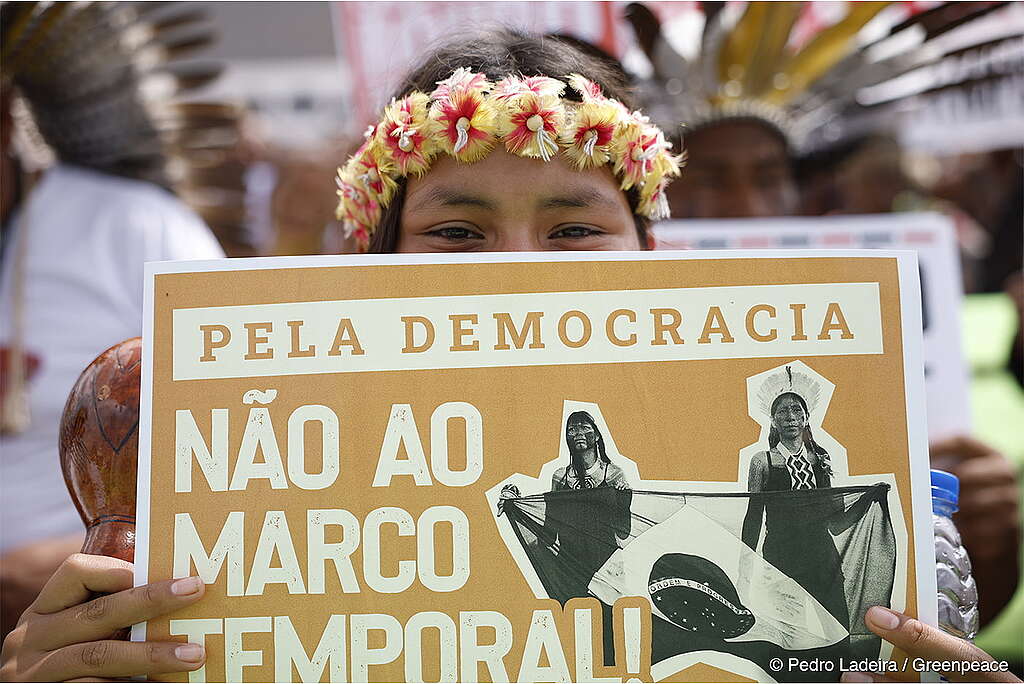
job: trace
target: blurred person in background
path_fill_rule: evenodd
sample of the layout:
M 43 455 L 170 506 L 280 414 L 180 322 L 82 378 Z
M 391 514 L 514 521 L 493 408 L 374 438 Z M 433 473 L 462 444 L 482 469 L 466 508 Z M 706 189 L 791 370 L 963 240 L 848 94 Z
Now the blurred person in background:
M 336 144 L 330 144 L 317 151 L 298 151 L 276 150 L 265 158 L 274 170 L 274 180 L 267 207 L 272 231 L 269 253 L 276 255 L 296 255 L 355 251 L 355 244 L 345 245 L 331 240 L 339 234 L 334 214 L 337 202 L 336 187 L 331 178 L 339 157 L 354 150 L 356 146 L 346 149 Z
M 879 212 L 926 208 L 929 199 L 902 170 L 899 151 L 887 138 L 865 137 L 866 144 L 850 143 L 843 147 L 845 166 L 837 165 L 826 148 L 837 145 L 822 138 L 826 129 L 859 112 L 854 96 L 857 89 L 893 76 L 858 52 L 858 34 L 884 7 L 879 3 L 854 3 L 828 27 L 805 29 L 800 22 L 800 3 L 749 3 L 741 10 L 722 3 L 704 3 L 702 32 L 693 39 L 700 48 L 685 57 L 674 50 L 653 11 L 634 2 L 626 10 L 639 44 L 651 64 L 652 76 L 640 84 L 645 109 L 668 130 L 680 121 L 688 157 L 687 173 L 667 191 L 675 218 L 755 218 L 803 214 L 796 178 L 796 151 L 820 150 L 818 162 L 803 167 L 807 177 L 814 177 L 815 196 L 809 200 L 822 209 Z M 979 432 L 984 441 L 965 435 L 929 445 L 933 463 L 959 476 L 962 494 L 957 521 L 975 567 L 982 625 L 992 622 L 1013 598 L 1020 579 L 1020 494 L 1017 471 L 1001 450 L 988 445 L 988 432 Z M 925 43 L 996 9 L 993 4 L 963 5 L 947 3 L 894 24 L 888 36 L 897 41 L 919 32 Z M 978 262 L 986 237 L 961 211 L 961 240 Z M 1020 666 L 1024 656 L 1018 645 L 1006 654 Z M 805 35 L 798 41 L 793 37 L 803 29 Z
M 894 136 L 882 134 L 872 134 L 846 143 L 842 150 L 836 150 L 832 157 L 836 205 L 830 213 L 866 214 L 927 211 L 940 212 L 952 220 L 959 249 L 965 293 L 977 291 L 984 269 L 984 260 L 991 251 L 991 238 L 974 219 L 954 203 L 937 197 L 913 176 L 909 168 L 908 157 Z
M 1024 341 L 1022 335 L 1024 316 L 1024 236 L 1022 152 L 1018 149 L 979 153 L 941 160 L 943 173 L 933 188 L 934 194 L 962 205 L 983 228 L 989 237 L 991 247 L 980 263 L 976 291 L 965 298 L 963 311 L 965 351 L 972 371 L 971 393 L 972 420 L 976 433 L 1015 461 L 1018 467 L 1024 466 L 1024 441 L 1021 437 L 1021 427 L 1024 423 Z M 1019 590 L 1013 602 L 992 627 L 979 635 L 979 643 L 999 654 L 1021 652 L 1021 635 L 1024 631 L 1024 591 Z
M 1024 506 L 1019 487 L 1012 486 L 1024 467 L 1024 441 L 1020 437 L 1020 425 L 1024 424 L 1024 341 L 1022 337 L 1024 286 L 1021 271 L 1024 258 L 1024 217 L 1022 213 L 1023 182 L 1020 150 L 1004 150 L 953 157 L 923 156 L 914 162 L 891 135 L 873 134 L 854 139 L 817 156 L 832 155 L 823 166 L 832 171 L 832 213 L 883 213 L 901 211 L 937 211 L 952 219 L 960 253 L 965 295 L 962 308 L 965 357 L 971 373 L 971 405 L 973 436 L 961 436 L 931 445 L 932 466 L 958 474 L 967 495 L 955 520 L 962 532 L 978 578 L 982 624 L 991 626 L 979 635 L 979 643 L 1013 662 L 1018 673 L 1024 667 L 1019 635 L 1024 631 L 1024 593 L 1010 572 L 1020 572 L 1020 511 Z M 915 163 L 924 160 L 939 173 L 916 173 Z
M 1021 271 L 1024 246 L 1024 149 L 1017 148 L 962 155 L 941 160 L 941 174 L 931 190 L 936 196 L 953 203 L 968 213 L 978 223 L 988 236 L 989 248 L 982 261 L 976 292 L 999 292 L 1007 290 L 1008 279 Z
M 3 252 L 0 279 L 0 376 L 2 431 L 0 438 L 0 591 L 3 595 L 2 628 L 5 635 L 65 557 L 82 546 L 83 524 L 67 492 L 58 455 L 58 427 L 68 393 L 84 367 L 106 347 L 142 333 L 144 263 L 151 260 L 216 258 L 224 254 L 204 222 L 172 192 L 172 161 L 188 166 L 181 150 L 189 147 L 190 111 L 144 100 L 140 93 L 151 74 L 176 75 L 175 91 L 210 80 L 216 71 L 175 71 L 174 65 L 161 60 L 143 72 L 134 59 L 135 50 L 162 45 L 170 37 L 130 5 L 91 3 L 41 6 L 34 3 L 9 3 L 2 6 L 3 44 L 2 99 Z M 167 21 L 174 38 L 191 37 L 182 44 L 201 44 L 207 31 L 196 32 L 196 14 L 185 14 L 181 21 Z M 28 172 L 33 165 L 45 169 L 38 177 Z M 149 35 L 147 44 L 138 45 L 138 35 Z M 164 53 L 172 59 L 180 53 L 168 48 Z M 108 37 L 94 41 L 97 30 Z
M 732 79 L 722 86 L 723 92 L 732 87 L 735 97 L 719 97 L 717 84 L 708 84 L 703 75 L 714 68 L 699 59 L 711 60 L 710 37 L 722 16 L 722 3 L 706 3 L 704 36 L 701 40 L 703 53 L 697 61 L 683 58 L 669 45 L 657 16 L 646 5 L 631 3 L 625 10 L 639 44 L 652 66 L 653 77 L 640 83 L 640 96 L 652 118 L 662 124 L 670 141 L 679 149 L 686 148 L 688 171 L 667 192 L 673 218 L 747 218 L 793 215 L 799 207 L 799 195 L 793 174 L 791 144 L 782 110 L 750 97 L 741 97 L 741 79 Z M 737 75 L 741 65 L 734 64 L 721 69 Z
M 668 195 L 674 218 L 750 218 L 793 215 L 797 213 L 799 197 L 787 140 L 779 130 L 762 121 L 751 118 L 738 118 L 704 125 L 689 131 L 685 137 L 689 170 Z

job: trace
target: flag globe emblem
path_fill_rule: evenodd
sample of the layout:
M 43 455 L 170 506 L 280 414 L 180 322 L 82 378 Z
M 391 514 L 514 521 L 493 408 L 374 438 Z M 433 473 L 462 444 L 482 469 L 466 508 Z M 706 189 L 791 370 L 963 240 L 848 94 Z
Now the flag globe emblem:
M 755 619 L 752 613 L 742 605 L 733 582 L 720 567 L 708 559 L 689 554 L 671 553 L 662 556 L 655 562 L 650 573 L 648 590 L 655 608 L 666 618 L 680 629 L 723 640 L 736 637 L 745 633 L 753 626 Z

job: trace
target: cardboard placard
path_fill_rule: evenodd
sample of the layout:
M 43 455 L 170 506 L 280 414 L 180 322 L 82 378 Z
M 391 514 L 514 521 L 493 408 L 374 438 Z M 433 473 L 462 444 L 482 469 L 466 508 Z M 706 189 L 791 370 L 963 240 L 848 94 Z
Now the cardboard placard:
M 891 649 L 863 627 L 863 612 L 878 602 L 935 623 L 935 595 L 916 260 L 911 252 L 693 252 L 336 256 L 149 264 L 138 488 L 137 584 L 198 572 L 209 585 L 202 601 L 184 611 L 135 627 L 133 638 L 204 642 L 208 664 L 176 681 L 702 681 L 806 679 L 809 668 L 837 681 L 841 658 L 889 659 Z

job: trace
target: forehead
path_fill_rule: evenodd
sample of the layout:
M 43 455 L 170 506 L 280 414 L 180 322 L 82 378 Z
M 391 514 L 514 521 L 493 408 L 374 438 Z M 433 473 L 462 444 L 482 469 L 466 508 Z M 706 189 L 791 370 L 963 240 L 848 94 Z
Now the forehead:
M 803 407 L 799 399 L 792 395 L 786 394 L 777 400 L 776 407 L 779 408 L 786 406 L 796 405 Z
M 409 179 L 405 209 L 414 211 L 426 205 L 440 203 L 446 193 L 456 190 L 467 195 L 486 199 L 493 205 L 524 203 L 533 204 L 547 197 L 579 195 L 586 196 L 593 202 L 622 207 L 629 207 L 625 195 L 619 188 L 610 167 L 606 166 L 578 171 L 559 155 L 547 162 L 510 154 L 503 149 L 496 149 L 482 160 L 472 163 L 464 163 L 446 155 L 441 156 L 422 177 Z
M 686 137 L 685 144 L 696 168 L 704 168 L 729 165 L 754 165 L 766 163 L 775 163 L 784 164 L 788 162 L 788 154 L 785 144 L 778 134 L 770 130 L 763 124 L 746 121 L 735 121 L 710 126 L 699 130 Z

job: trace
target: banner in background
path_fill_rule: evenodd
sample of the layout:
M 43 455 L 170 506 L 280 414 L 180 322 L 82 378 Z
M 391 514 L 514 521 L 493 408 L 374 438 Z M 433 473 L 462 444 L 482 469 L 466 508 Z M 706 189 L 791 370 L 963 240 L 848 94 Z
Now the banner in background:
M 136 626 L 133 637 L 204 643 L 207 665 L 171 681 L 728 681 L 740 676 L 765 682 L 814 678 L 837 682 L 845 659 L 889 659 L 891 649 L 864 628 L 865 609 L 882 603 L 934 623 L 935 595 L 916 262 L 909 253 L 764 251 L 300 257 L 149 264 L 139 455 L 136 583 L 199 574 L 208 584 L 204 599 L 183 611 Z
M 474 28 L 497 26 L 511 26 L 539 33 L 566 33 L 594 44 L 614 55 L 619 54 L 617 3 L 592 1 L 572 2 L 461 2 L 435 0 L 422 2 L 339 2 L 334 4 L 339 48 L 351 73 L 353 103 L 359 120 L 370 123 L 399 84 L 398 80 L 423 57 L 431 46 Z

